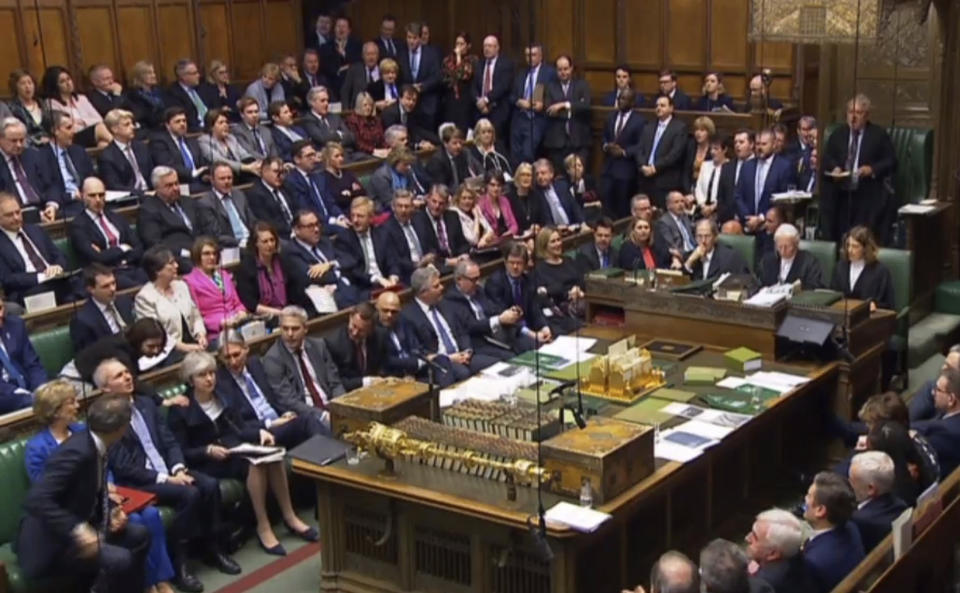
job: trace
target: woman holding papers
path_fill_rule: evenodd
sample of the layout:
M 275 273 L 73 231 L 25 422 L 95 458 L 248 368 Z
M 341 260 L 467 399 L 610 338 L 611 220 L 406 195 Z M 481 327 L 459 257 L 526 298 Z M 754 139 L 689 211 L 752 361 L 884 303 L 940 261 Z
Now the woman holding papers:
M 845 297 L 869 301 L 871 311 L 878 309 L 894 309 L 894 290 L 890 271 L 877 260 L 878 246 L 870 230 L 864 226 L 856 226 L 850 230 L 844 239 L 841 257 L 835 268 L 832 285 L 833 289 L 844 293 Z
M 637 217 L 632 220 L 628 237 L 621 245 L 618 255 L 619 261 L 617 266 L 627 271 L 636 270 L 653 270 L 659 268 L 669 268 L 672 258 L 667 247 L 656 242 L 650 221 L 644 218 Z
M 269 555 L 286 555 L 285 551 L 273 531 L 266 509 L 266 494 L 268 486 L 274 494 L 288 528 L 305 539 L 316 533 L 297 517 L 292 505 L 282 455 L 276 460 L 260 462 L 251 457 L 232 454 L 230 450 L 244 443 L 250 443 L 268 447 L 275 447 L 274 436 L 256 423 L 244 423 L 238 411 L 215 395 L 217 362 L 213 356 L 205 352 L 192 352 L 186 356 L 181 366 L 181 377 L 188 387 L 189 406 L 171 409 L 169 423 L 172 432 L 181 446 L 185 457 L 190 466 L 218 478 L 231 478 L 244 481 L 256 518 L 256 527 L 259 544 Z

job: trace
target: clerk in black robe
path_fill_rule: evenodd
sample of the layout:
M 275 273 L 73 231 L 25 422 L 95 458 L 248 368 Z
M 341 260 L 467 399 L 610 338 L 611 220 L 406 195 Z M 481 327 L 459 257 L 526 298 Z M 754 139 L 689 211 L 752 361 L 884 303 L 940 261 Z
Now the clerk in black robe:
M 799 250 L 799 231 L 791 224 L 785 223 L 780 225 L 774 235 L 775 250 L 764 255 L 761 261 L 759 275 L 762 286 L 771 286 L 777 284 L 791 284 L 800 279 L 802 290 L 813 290 L 825 287 L 822 268 L 815 255 Z
M 888 268 L 876 260 L 878 248 L 871 232 L 866 227 L 861 226 L 852 228 L 844 242 L 843 258 L 836 265 L 831 288 L 840 291 L 848 298 L 869 301 L 871 308 L 894 309 L 894 291 L 892 277 Z

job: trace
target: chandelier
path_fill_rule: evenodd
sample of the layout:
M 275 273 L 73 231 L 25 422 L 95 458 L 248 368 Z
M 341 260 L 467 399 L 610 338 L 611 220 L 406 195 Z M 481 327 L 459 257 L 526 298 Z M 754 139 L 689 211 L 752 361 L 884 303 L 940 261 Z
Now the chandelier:
M 800 44 L 849 43 L 871 43 L 876 40 L 880 13 L 880 0 L 750 0 L 750 24 L 749 37 L 751 41 L 787 42 Z

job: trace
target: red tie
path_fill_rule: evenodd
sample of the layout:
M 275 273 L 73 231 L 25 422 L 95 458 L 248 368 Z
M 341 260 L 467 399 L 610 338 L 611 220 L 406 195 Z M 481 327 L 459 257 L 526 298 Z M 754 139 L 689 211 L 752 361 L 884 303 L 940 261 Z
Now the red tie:
M 488 60 L 485 70 L 483 86 L 483 95 L 486 96 L 491 92 L 492 88 L 492 76 L 493 64 L 492 60 Z
M 297 355 L 297 359 L 299 363 L 304 382 L 313 402 L 315 407 L 321 410 L 325 410 L 323 399 L 312 379 L 303 357 L 305 352 L 302 349 Z
M 355 346 L 356 350 L 358 367 L 362 375 L 366 373 L 366 360 L 364 350 L 364 346 L 363 341 L 356 341 Z
M 101 228 L 107 240 L 108 247 L 116 247 L 118 244 L 118 237 L 111 231 L 109 226 L 106 220 L 104 215 L 102 213 L 98 215 L 98 221 Z

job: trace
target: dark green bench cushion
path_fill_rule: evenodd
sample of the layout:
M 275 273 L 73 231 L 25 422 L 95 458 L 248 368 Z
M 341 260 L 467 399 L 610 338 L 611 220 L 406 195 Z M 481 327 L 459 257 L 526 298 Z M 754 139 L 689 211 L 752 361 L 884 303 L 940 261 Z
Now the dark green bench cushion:
M 74 349 L 67 324 L 51 329 L 31 334 L 30 340 L 50 378 L 58 376 L 61 370 L 74 356 Z

